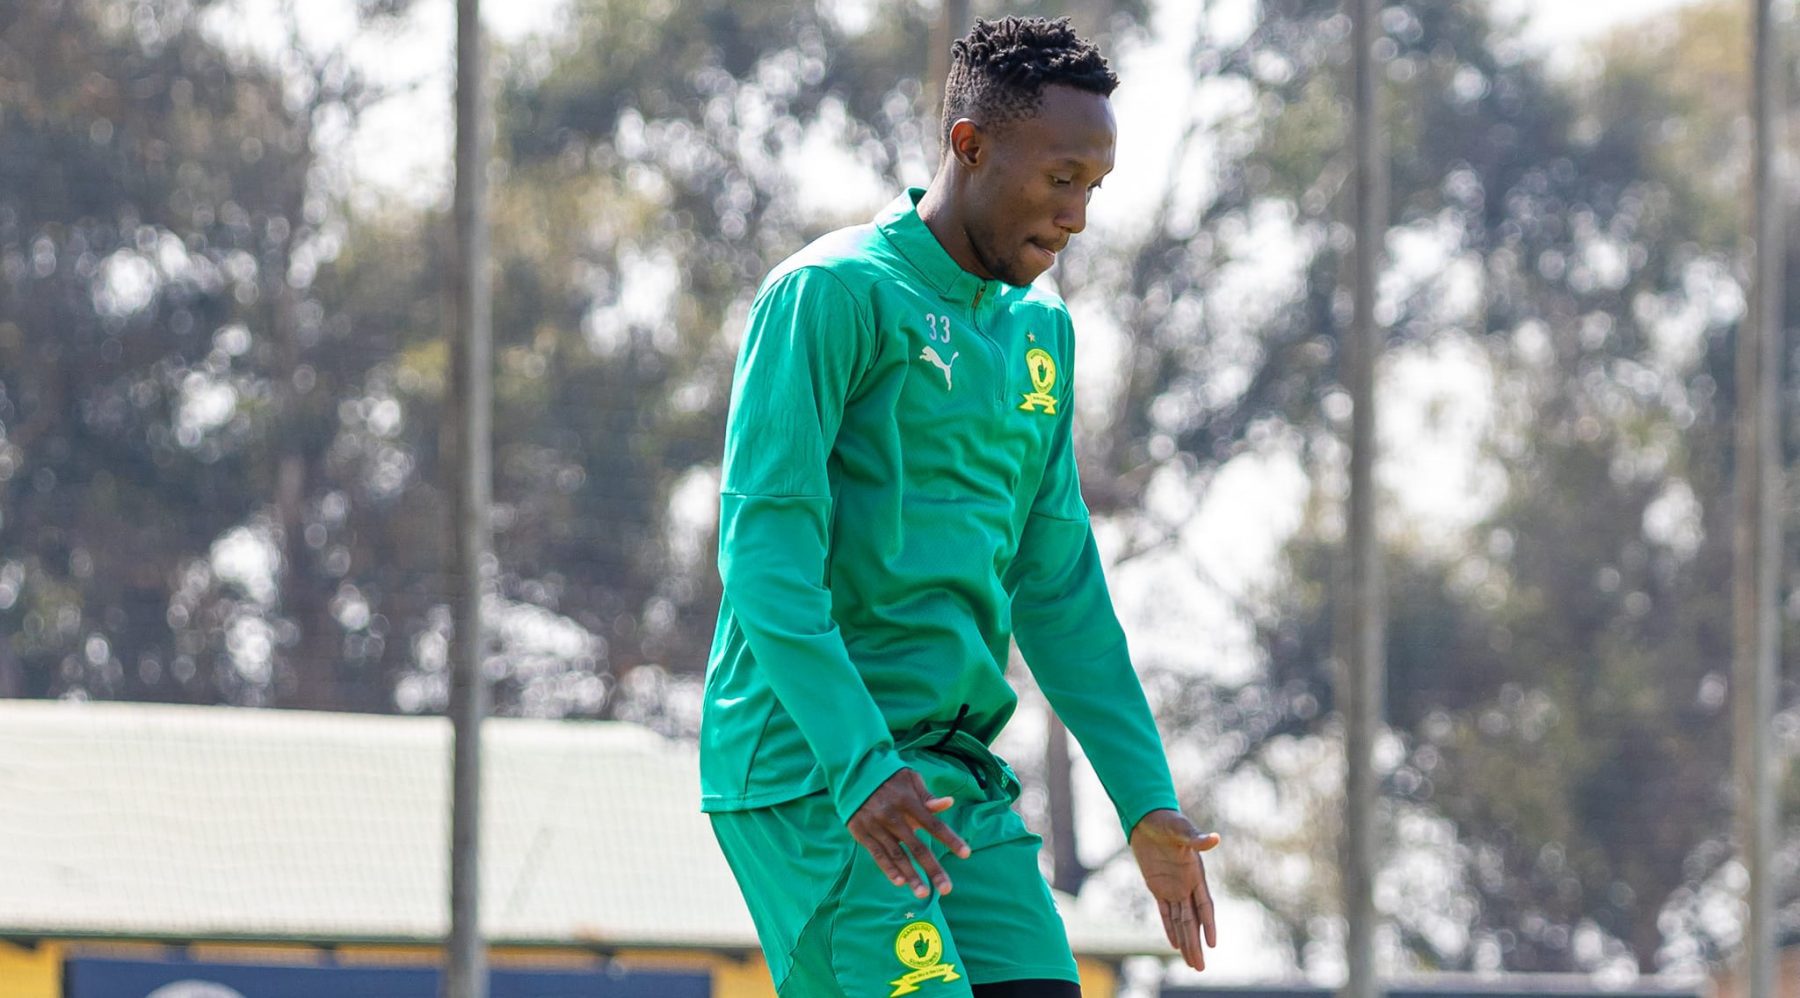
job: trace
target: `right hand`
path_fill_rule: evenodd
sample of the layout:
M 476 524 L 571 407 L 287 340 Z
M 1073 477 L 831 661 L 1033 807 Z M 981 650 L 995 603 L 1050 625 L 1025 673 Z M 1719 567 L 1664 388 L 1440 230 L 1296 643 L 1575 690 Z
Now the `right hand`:
M 919 840 L 918 831 L 923 830 L 947 846 L 959 859 L 970 856 L 970 847 L 936 815 L 954 805 L 953 797 L 930 797 L 922 778 L 913 769 L 901 769 L 879 786 L 852 816 L 846 826 L 855 840 L 864 847 L 895 886 L 909 886 L 916 897 L 923 899 L 931 895 L 914 864 L 922 867 L 939 894 L 950 894 L 952 882 L 927 845 Z

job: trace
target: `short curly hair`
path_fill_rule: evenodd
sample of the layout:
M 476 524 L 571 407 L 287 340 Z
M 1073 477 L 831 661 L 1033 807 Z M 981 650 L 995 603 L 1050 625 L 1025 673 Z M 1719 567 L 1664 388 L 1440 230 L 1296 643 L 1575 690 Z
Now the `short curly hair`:
M 1065 85 L 1110 97 L 1119 81 L 1096 46 L 1076 34 L 1067 17 L 1052 19 L 1009 16 L 996 20 L 979 19 L 967 35 L 953 44 L 950 70 L 945 84 L 940 146 L 948 149 L 951 126 L 960 118 L 969 118 L 992 129 L 1033 114 L 1041 107 L 1043 88 L 1055 84 Z

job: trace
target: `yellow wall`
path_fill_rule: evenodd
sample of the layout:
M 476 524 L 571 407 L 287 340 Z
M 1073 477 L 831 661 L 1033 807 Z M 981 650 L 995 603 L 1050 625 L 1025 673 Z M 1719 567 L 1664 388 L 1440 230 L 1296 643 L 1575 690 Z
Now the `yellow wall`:
M 1078 957 L 1077 961 L 1083 998 L 1113 998 L 1117 988 L 1117 976 L 1113 965 L 1090 959 Z
M 631 968 L 706 971 L 712 975 L 714 998 L 777 998 L 760 955 L 739 959 L 715 953 L 678 950 L 626 950 L 612 957 L 618 964 Z M 321 962 L 326 954 L 316 946 L 302 945 L 218 943 L 178 946 L 156 943 L 117 943 L 90 941 L 72 945 L 77 955 L 112 955 L 154 960 L 181 957 L 206 961 L 287 964 Z M 0 942 L 0 998 L 59 998 L 61 991 L 61 965 L 68 953 L 60 944 L 46 944 L 29 951 Z M 349 944 L 336 947 L 330 958 L 339 965 L 412 966 L 437 963 L 442 951 L 436 946 Z M 604 966 L 605 959 L 591 950 L 496 947 L 489 950 L 489 966 L 574 969 Z
M 0 998 L 61 998 L 61 966 L 72 948 L 77 955 L 114 955 L 153 959 L 183 955 L 194 959 L 272 963 L 311 963 L 324 954 L 312 946 L 205 944 L 184 947 L 150 943 L 124 944 L 93 941 L 74 944 L 44 943 L 29 949 L 0 942 Z M 676 950 L 630 950 L 617 953 L 613 959 L 622 966 L 641 969 L 706 970 L 712 975 L 714 998 L 777 998 L 760 953 L 738 958 L 716 953 Z M 601 965 L 602 958 L 586 950 L 496 948 L 489 953 L 491 966 L 576 968 Z M 430 946 L 345 945 L 336 949 L 333 957 L 340 964 L 383 965 L 413 965 L 436 962 L 441 950 Z M 1078 961 L 1084 998 L 1112 998 L 1117 986 L 1115 970 L 1105 962 L 1083 959 Z
M 58 998 L 61 994 L 61 972 L 63 955 L 60 945 L 45 943 L 32 948 L 24 948 L 0 941 L 0 998 Z
M 768 971 L 760 953 L 739 961 L 718 955 L 678 951 L 645 950 L 620 953 L 616 959 L 623 965 L 638 968 L 711 969 L 714 985 L 713 998 L 777 998 Z M 1078 962 L 1083 998 L 1114 998 L 1117 987 L 1117 975 L 1111 963 L 1079 957 Z
M 248 963 L 264 965 L 311 965 L 319 962 L 319 947 L 302 944 L 193 943 L 180 950 L 186 959 L 204 962 L 235 963 Z M 83 955 L 94 955 L 85 949 Z
M 1777 953 L 1777 966 L 1775 974 L 1775 998 L 1800 998 L 1800 946 L 1789 946 Z M 1738 968 L 1734 966 L 1715 978 L 1712 998 L 1742 998 L 1745 989 L 1740 987 L 1737 980 Z
M 711 972 L 713 984 L 713 998 L 777 998 L 768 970 L 759 953 L 740 960 L 715 954 L 699 953 L 689 951 L 643 950 L 622 952 L 617 955 L 617 962 L 626 967 L 642 969 L 664 968 L 675 969 L 705 969 Z

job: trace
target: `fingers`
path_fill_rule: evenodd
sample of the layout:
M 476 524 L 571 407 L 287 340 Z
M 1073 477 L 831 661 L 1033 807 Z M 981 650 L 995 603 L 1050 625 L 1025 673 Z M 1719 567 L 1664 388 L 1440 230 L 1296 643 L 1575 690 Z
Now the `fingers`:
M 862 830 L 853 830 L 853 835 L 871 856 L 883 873 L 893 884 L 910 888 L 916 896 L 923 898 L 929 893 L 898 841 L 889 835 L 875 835 Z
M 1166 936 L 1171 946 L 1179 951 L 1184 962 L 1197 971 L 1205 970 L 1204 949 L 1217 947 L 1217 937 L 1213 904 L 1203 880 L 1193 893 L 1172 902 L 1158 901 L 1159 913 L 1162 917 Z
M 857 836 L 892 884 L 906 888 L 922 901 L 931 895 L 932 887 L 942 894 L 950 894 L 950 879 L 929 849 L 922 846 L 907 827 L 895 821 L 882 821 L 866 836 Z M 925 869 L 925 877 L 931 881 L 931 886 L 925 886 L 925 880 L 917 876 L 920 865 Z
M 931 814 L 927 814 L 915 820 L 915 827 L 934 837 L 960 858 L 968 858 L 971 851 L 967 843 L 952 829 L 945 823 Z M 948 798 L 939 798 L 939 800 L 948 800 Z
M 1193 860 L 1196 875 L 1190 901 L 1195 911 L 1208 948 L 1217 948 L 1217 937 L 1215 919 L 1215 910 L 1208 883 L 1205 862 L 1196 855 Z M 1213 845 L 1217 844 L 1218 835 L 1206 836 L 1214 840 Z
M 919 840 L 911 827 L 895 823 L 882 823 L 876 831 L 862 831 L 853 833 L 893 884 L 910 889 L 919 900 L 927 898 L 933 888 L 940 894 L 949 894 L 953 887 L 952 881 L 928 846 Z M 948 833 L 957 843 L 962 842 L 952 833 Z M 962 856 L 967 857 L 967 847 L 963 846 Z M 925 879 L 918 875 L 922 867 Z
M 971 848 L 950 827 L 936 816 L 955 804 L 951 797 L 930 797 L 922 779 L 912 770 L 902 770 L 869 798 L 848 823 L 852 836 L 864 847 L 893 884 L 908 888 L 920 900 L 929 897 L 933 889 L 942 894 L 950 893 L 953 884 L 945 870 L 918 833 L 923 830 L 960 857 L 967 858 Z
M 1205 962 L 1201 945 L 1199 920 L 1190 898 L 1184 898 L 1171 904 L 1169 921 L 1175 937 L 1175 945 L 1186 964 L 1196 970 L 1204 970 Z
M 1203 931 L 1207 948 L 1216 948 L 1217 940 L 1214 905 L 1204 878 L 1204 870 L 1202 870 L 1200 882 L 1194 894 L 1193 903 Z
M 952 889 L 952 881 L 927 845 L 915 837 L 908 840 L 906 847 L 912 858 L 924 871 L 926 876 L 940 895 L 949 894 Z M 922 899 L 928 896 L 928 892 L 921 885 L 914 888 L 914 894 Z
M 922 812 L 914 805 L 914 800 L 901 801 L 902 819 L 908 826 L 905 837 L 911 845 L 915 830 L 922 830 L 937 839 L 960 858 L 967 858 L 970 851 L 966 843 L 945 823 L 935 816 L 953 806 L 955 798 L 948 796 L 928 797 L 928 790 L 923 780 L 916 771 L 904 770 L 907 781 L 915 792 L 915 799 L 923 802 L 924 808 Z

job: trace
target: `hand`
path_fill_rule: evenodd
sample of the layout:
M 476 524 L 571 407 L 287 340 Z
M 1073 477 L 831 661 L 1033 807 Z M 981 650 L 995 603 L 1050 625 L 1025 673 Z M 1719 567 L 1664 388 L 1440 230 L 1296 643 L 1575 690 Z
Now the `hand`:
M 1183 815 L 1174 809 L 1160 809 L 1147 813 L 1131 831 L 1130 846 L 1149 890 L 1156 899 L 1169 945 L 1179 950 L 1186 964 L 1199 971 L 1205 967 L 1201 938 L 1203 933 L 1206 948 L 1216 947 L 1214 910 L 1200 853 L 1216 847 L 1222 839 L 1215 833 L 1202 833 Z
M 920 841 L 917 832 L 922 829 L 951 849 L 960 858 L 968 858 L 971 848 L 936 815 L 954 805 L 953 797 L 930 797 L 922 778 L 913 769 L 901 769 L 879 786 L 851 817 L 847 825 L 850 834 L 868 851 L 895 886 L 910 886 L 916 897 L 923 899 L 931 894 L 913 864 L 921 865 L 940 895 L 951 893 L 952 882 L 928 847 Z

